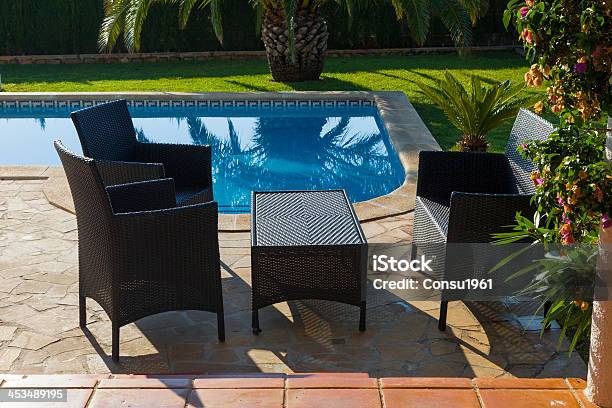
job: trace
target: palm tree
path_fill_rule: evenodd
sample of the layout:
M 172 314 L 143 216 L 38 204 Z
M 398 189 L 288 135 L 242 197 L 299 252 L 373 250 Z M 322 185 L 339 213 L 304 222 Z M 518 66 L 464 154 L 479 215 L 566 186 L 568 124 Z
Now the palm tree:
M 329 0 L 250 0 L 256 9 L 263 42 L 266 48 L 269 66 L 274 79 L 283 82 L 305 81 L 318 79 L 323 69 L 324 55 L 327 48 L 328 31 L 326 22 L 321 14 L 321 6 Z M 432 16 L 437 16 L 449 31 L 456 45 L 465 46 L 471 42 L 471 24 L 486 12 L 489 0 L 332 0 L 348 11 L 350 25 L 351 17 L 357 10 L 361 10 L 360 14 L 375 7 L 380 7 L 390 1 L 395 9 L 398 20 L 406 21 L 413 39 L 420 45 L 424 44 L 428 34 Z M 123 35 L 123 41 L 129 52 L 139 52 L 141 31 L 151 5 L 155 3 L 179 3 L 179 21 L 181 28 L 185 26 L 194 7 L 201 8 L 209 7 L 211 11 L 211 23 L 218 40 L 223 44 L 222 11 L 222 0 L 104 0 L 104 9 L 105 17 L 102 24 L 99 39 L 99 46 L 101 51 L 111 52 L 119 38 Z
M 446 72 L 444 79 L 436 80 L 434 87 L 423 83 L 417 83 L 422 93 L 439 107 L 444 113 L 453 126 L 461 132 L 461 137 L 457 145 L 459 151 L 484 151 L 488 150 L 487 134 L 508 119 L 515 117 L 520 108 L 533 103 L 535 96 L 518 96 L 524 91 L 524 84 L 512 85 L 509 80 L 484 86 L 478 76 L 470 75 L 471 89 L 466 89 L 450 72 Z

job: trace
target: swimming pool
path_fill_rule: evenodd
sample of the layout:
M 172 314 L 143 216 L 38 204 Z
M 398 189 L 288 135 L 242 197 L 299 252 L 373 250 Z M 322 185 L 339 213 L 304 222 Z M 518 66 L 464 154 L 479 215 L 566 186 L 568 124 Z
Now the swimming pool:
M 255 190 L 326 189 L 344 188 L 352 202 L 364 201 L 393 191 L 404 182 L 404 171 L 375 106 L 322 106 L 302 106 L 298 103 L 292 106 L 250 106 L 246 104 L 235 106 L 168 106 L 160 107 L 134 106 L 130 108 L 139 139 L 144 142 L 160 142 L 198 144 L 210 144 L 213 148 L 213 178 L 215 199 L 219 202 L 220 211 L 224 213 L 248 213 L 250 208 L 250 191 Z M 0 165 L 7 164 L 27 165 L 36 164 L 59 165 L 59 160 L 52 146 L 53 139 L 61 139 L 68 148 L 80 154 L 81 148 L 69 114 L 75 107 L 31 107 L 0 107 Z

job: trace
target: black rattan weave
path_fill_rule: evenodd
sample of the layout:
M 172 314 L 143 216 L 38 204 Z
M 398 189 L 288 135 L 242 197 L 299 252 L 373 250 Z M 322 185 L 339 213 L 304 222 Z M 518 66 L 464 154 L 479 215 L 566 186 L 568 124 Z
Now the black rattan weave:
M 251 254 L 252 270 L 252 303 L 253 319 L 252 324 L 254 333 L 260 332 L 258 312 L 260 308 L 288 300 L 317 299 L 342 302 L 360 307 L 360 331 L 365 330 L 367 256 L 367 242 L 352 207 L 343 190 L 326 191 L 253 192 L 252 197 L 252 250 Z
M 98 302 L 108 315 L 112 323 L 112 358 L 117 362 L 119 355 L 119 328 L 146 316 L 172 310 L 199 310 L 217 313 L 219 341 L 224 341 L 224 324 L 217 225 L 218 211 L 216 202 L 176 207 L 173 179 L 164 179 L 104 187 L 97 164 L 94 160 L 73 154 L 56 141 L 55 146 L 63 164 L 75 205 L 78 229 L 79 283 L 79 307 L 81 328 L 86 324 L 85 300 L 87 296 Z
M 491 233 L 502 231 L 502 226 L 513 224 L 517 211 L 528 217 L 533 216 L 534 208 L 529 204 L 535 188 L 528 175 L 536 168 L 533 163 L 521 157 L 517 150 L 518 145 L 530 140 L 545 140 L 554 129 L 553 125 L 528 110 L 520 109 L 512 129 L 505 154 L 487 153 L 423 151 L 419 155 L 419 162 L 413 235 L 413 257 L 420 251 L 434 258 L 443 271 L 444 279 L 455 279 L 459 269 L 452 266 L 446 255 L 445 243 L 491 243 Z M 443 294 L 439 324 L 441 330 L 445 330 L 448 299 Z
M 213 201 L 211 155 L 211 146 L 149 143 L 138 142 L 126 100 L 118 100 L 75 111 L 71 115 L 81 143 L 84 155 L 100 162 L 99 169 L 103 181 L 106 186 L 167 177 L 174 178 L 177 202 L 180 206 Z

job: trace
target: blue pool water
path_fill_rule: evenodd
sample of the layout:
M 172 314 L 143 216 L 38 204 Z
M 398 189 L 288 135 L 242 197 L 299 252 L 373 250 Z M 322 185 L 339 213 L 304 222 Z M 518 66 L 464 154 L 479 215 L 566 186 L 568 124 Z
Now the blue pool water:
M 375 108 L 371 107 L 333 108 L 281 108 L 267 109 L 245 108 L 131 108 L 139 139 L 144 142 L 161 142 L 195 144 L 209 144 L 213 146 L 213 159 L 214 195 L 223 213 L 247 213 L 250 208 L 250 194 L 251 190 L 329 189 L 344 188 L 353 202 L 366 200 L 388 193 L 401 185 L 404 178 L 404 172 Z M 44 164 L 59 165 L 59 160 L 52 146 L 53 139 L 61 139 L 70 150 L 82 153 L 77 136 L 69 117 L 70 109 L 50 109 L 0 108 L 0 164 Z

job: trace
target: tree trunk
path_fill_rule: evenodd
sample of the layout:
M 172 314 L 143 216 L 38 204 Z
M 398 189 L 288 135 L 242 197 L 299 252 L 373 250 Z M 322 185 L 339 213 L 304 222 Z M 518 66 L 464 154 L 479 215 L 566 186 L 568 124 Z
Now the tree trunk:
M 266 9 L 262 25 L 262 39 L 266 49 L 269 66 L 274 80 L 281 82 L 297 82 L 319 79 L 324 63 L 324 57 L 327 47 L 328 32 L 325 20 L 321 17 L 318 6 L 313 9 L 307 7 L 299 9 L 294 21 L 295 43 L 294 53 L 293 57 L 290 48 L 289 32 L 286 22 L 285 11 L 281 8 Z
M 612 367 L 610 363 L 612 359 L 612 343 L 610 339 L 612 332 L 612 300 L 598 300 L 593 302 L 593 310 L 590 353 L 586 394 L 590 401 L 602 407 L 612 407 Z M 612 284 L 612 228 L 602 229 L 600 231 L 600 257 L 598 261 L 598 279 L 604 290 Z M 612 117 L 608 117 L 607 145 L 606 154 L 608 160 L 612 162 Z M 609 299 L 609 293 L 602 293 L 600 299 Z
M 486 135 L 463 135 L 457 144 L 457 148 L 459 151 L 472 152 L 487 152 L 489 145 L 487 141 Z

